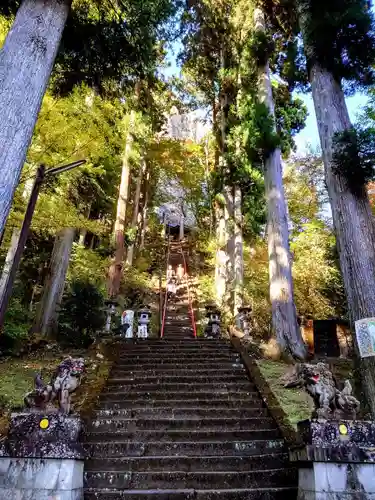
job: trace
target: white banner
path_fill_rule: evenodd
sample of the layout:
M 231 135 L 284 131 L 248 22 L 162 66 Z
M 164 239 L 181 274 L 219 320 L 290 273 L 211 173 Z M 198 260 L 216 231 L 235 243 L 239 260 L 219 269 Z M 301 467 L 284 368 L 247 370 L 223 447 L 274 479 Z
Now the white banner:
M 361 358 L 375 356 L 375 318 L 367 318 L 355 322 L 355 327 L 357 342 L 359 349 L 360 354 Z

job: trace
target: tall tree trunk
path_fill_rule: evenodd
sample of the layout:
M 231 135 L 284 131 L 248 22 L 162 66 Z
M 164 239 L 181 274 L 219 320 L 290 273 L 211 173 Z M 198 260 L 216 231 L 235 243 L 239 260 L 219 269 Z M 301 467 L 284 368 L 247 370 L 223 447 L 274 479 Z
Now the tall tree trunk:
M 277 148 L 265 159 L 265 191 L 267 207 L 268 248 L 269 260 L 270 298 L 272 306 L 272 314 L 273 328 L 279 348 L 284 352 L 289 353 L 295 358 L 304 359 L 306 355 L 306 350 L 297 321 L 296 307 L 294 302 L 293 283 L 289 239 L 287 208 L 285 198 L 282 175 L 281 150 Z M 275 117 L 274 105 L 268 60 L 266 65 L 258 68 L 259 100 L 267 106 L 271 115 Z M 257 7 L 254 12 L 255 29 L 262 32 L 266 31 L 264 12 Z
M 42 300 L 38 312 L 34 330 L 45 336 L 52 335 L 57 331 L 59 308 L 63 295 L 66 277 L 67 272 L 76 231 L 74 228 L 65 228 L 56 236 L 51 258 L 47 279 L 44 288 Z
M 42 101 L 50 76 L 70 8 L 71 0 L 23 0 L 0 54 L 0 109 L 1 113 L 0 130 L 0 234 L 3 231 L 26 156 Z
M 141 159 L 141 164 L 139 169 L 139 173 L 136 184 L 135 199 L 134 198 L 133 214 L 131 228 L 135 231 L 137 228 L 138 223 L 139 207 L 141 191 L 143 177 L 145 173 L 146 169 L 146 162 L 144 158 Z M 128 247 L 127 258 L 127 262 L 126 260 L 127 265 L 132 266 L 134 255 L 134 242 Z
M 85 242 L 87 234 L 87 230 L 83 228 L 83 229 L 80 230 L 79 237 L 79 245 L 83 247 L 85 246 Z M 84 215 L 85 215 L 85 218 L 88 219 L 90 218 L 91 208 L 91 202 L 90 204 L 87 208 Z
M 313 64 L 309 73 L 322 150 L 325 169 L 325 176 L 332 212 L 342 275 L 345 287 L 352 327 L 357 320 L 371 317 L 375 317 L 375 228 L 367 191 L 364 186 L 355 194 L 349 189 L 346 179 L 338 172 L 332 168 L 333 142 L 334 133 L 342 131 L 351 127 L 350 120 L 342 88 L 335 80 L 332 75 L 317 64 Z M 370 357 L 360 359 L 360 374 L 362 378 L 364 392 L 373 416 L 375 413 L 375 358 Z M 358 355 L 358 350 L 355 334 L 354 341 Z
M 224 207 L 220 205 L 216 202 L 215 210 L 216 212 L 216 221 L 217 225 L 216 230 L 216 235 L 217 247 L 215 265 L 215 295 L 218 306 L 220 306 L 224 303 L 226 290 L 226 281 L 227 259 L 227 255 L 224 249 L 226 246 L 226 228 Z
M 225 248 L 227 266 L 226 264 L 226 274 L 225 278 L 226 282 L 225 287 L 225 292 L 226 304 L 232 312 L 234 307 L 233 303 L 234 295 L 234 218 L 234 206 L 233 187 L 226 185 L 224 189 L 225 206 L 224 207 L 225 229 Z
M 87 231 L 86 229 L 82 229 L 80 230 L 79 241 L 79 245 L 83 247 L 85 246 L 85 241 L 87 233 Z
M 231 261 L 228 251 L 230 246 L 231 224 L 233 213 L 233 201 L 230 187 L 225 184 L 228 168 L 226 155 L 227 149 L 227 133 L 229 109 L 229 102 L 227 93 L 223 82 L 222 81 L 220 92 L 220 148 L 219 169 L 222 180 L 221 189 L 224 196 L 223 213 L 216 219 L 217 225 L 217 240 L 218 246 L 216 255 L 215 278 L 216 297 L 219 306 L 225 306 L 228 298 Z M 221 37 L 220 60 L 220 65 L 223 72 L 226 68 L 227 64 L 224 35 Z
M 150 184 L 150 173 L 151 172 L 147 171 L 144 183 L 144 200 L 142 212 L 142 223 L 140 239 L 140 250 L 143 250 L 145 245 L 145 237 L 147 228 L 148 220 L 148 210 L 149 198 L 150 192 L 149 194 Z
M 2 297 L 4 293 L 8 280 L 13 265 L 14 257 L 16 252 L 20 234 L 20 229 L 16 228 L 18 229 L 14 229 L 12 233 L 10 246 L 8 250 L 1 277 L 0 282 L 0 297 Z
M 234 189 L 234 302 L 234 307 L 233 314 L 235 318 L 238 317 L 238 309 L 243 306 L 243 290 L 244 278 L 243 255 L 242 211 L 242 194 L 241 189 L 237 184 Z
M 122 162 L 122 167 L 121 180 L 117 205 L 116 219 L 115 223 L 114 232 L 115 256 L 111 263 L 109 271 L 108 288 L 108 295 L 113 298 L 117 297 L 120 289 L 121 280 L 125 250 L 124 241 L 127 205 L 129 193 L 129 185 L 130 167 L 129 158 L 133 142 L 132 130 L 135 117 L 134 111 L 132 110 L 130 118 L 129 129 L 126 140 Z
M 313 61 L 311 56 L 313 52 L 308 43 L 305 25 L 308 13 L 302 2 L 298 2 L 299 21 L 304 41 L 304 47 L 309 67 L 309 74 L 322 151 L 325 170 L 325 178 L 330 201 L 340 263 L 348 304 L 350 320 L 354 332 L 354 321 L 375 316 L 375 227 L 367 190 L 365 186 L 353 192 L 342 174 L 333 168 L 332 162 L 333 154 L 333 141 L 335 133 L 351 128 L 351 124 L 344 94 L 340 83 L 335 80 L 332 74 Z M 371 412 L 375 416 L 375 357 L 360 358 L 356 335 L 354 335 L 354 342 L 363 390 Z

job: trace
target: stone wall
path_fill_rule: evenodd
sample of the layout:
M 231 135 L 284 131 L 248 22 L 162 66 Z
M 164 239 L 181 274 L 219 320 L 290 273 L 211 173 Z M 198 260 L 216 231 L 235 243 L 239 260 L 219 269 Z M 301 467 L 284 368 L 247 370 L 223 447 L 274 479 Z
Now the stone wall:
M 83 461 L 71 459 L 0 458 L 0 500 L 83 500 Z
M 298 500 L 375 500 L 375 464 L 365 463 L 313 463 L 312 468 L 299 468 L 299 485 Z

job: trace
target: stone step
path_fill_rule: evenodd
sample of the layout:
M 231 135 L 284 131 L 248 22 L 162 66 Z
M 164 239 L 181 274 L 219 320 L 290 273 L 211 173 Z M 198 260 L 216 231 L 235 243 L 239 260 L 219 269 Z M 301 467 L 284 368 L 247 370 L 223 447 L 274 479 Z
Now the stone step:
M 203 399 L 209 399 L 209 397 L 214 404 L 218 398 L 218 400 L 226 399 L 230 401 L 240 400 L 245 401 L 249 404 L 257 404 L 261 405 L 258 393 L 249 393 L 245 391 L 235 393 L 217 390 L 213 390 L 206 392 L 191 392 L 185 393 L 178 391 L 170 391 L 154 392 L 150 393 L 150 391 L 126 392 L 102 393 L 100 397 L 100 403 L 105 402 L 120 403 L 125 400 L 131 402 L 141 401 L 164 400 L 169 399 L 171 404 L 175 405 L 177 401 L 181 402 L 181 397 L 184 401 L 186 407 L 186 402 L 197 402 Z
M 88 460 L 85 464 L 86 471 L 105 471 L 109 470 L 127 472 L 151 471 L 166 472 L 173 470 L 183 472 L 224 471 L 228 470 L 247 471 L 263 469 L 276 469 L 284 467 L 288 465 L 288 455 L 280 453 L 278 454 L 256 455 L 250 457 L 228 456 L 221 457 L 217 456 L 202 457 L 188 456 L 177 457 L 175 456 L 142 457 L 108 458 Z
M 253 439 L 250 441 L 235 439 L 223 441 L 219 440 L 210 440 L 198 442 L 184 441 L 164 442 L 149 440 L 151 441 L 126 441 L 128 440 L 109 442 L 101 439 L 99 434 L 95 440 L 85 442 L 83 445 L 88 457 L 107 458 L 140 457 L 161 456 L 165 455 L 178 457 L 183 456 L 197 457 L 208 456 L 235 456 L 250 457 L 256 455 L 280 453 L 284 451 L 285 447 L 284 441 L 278 438 L 266 439 Z
M 154 430 L 158 431 L 181 430 L 189 429 L 196 430 L 200 429 L 223 430 L 241 430 L 276 429 L 276 425 L 273 419 L 269 417 L 219 418 L 214 418 L 210 417 L 206 418 L 191 418 L 187 419 L 181 418 L 133 418 L 113 417 L 109 418 L 93 419 L 87 427 L 88 432 L 112 432 L 116 433 L 129 432 L 136 432 L 139 430 Z
M 276 488 L 238 489 L 220 490 L 214 489 L 210 490 L 190 489 L 178 489 L 172 490 L 168 489 L 148 490 L 130 490 L 102 489 L 85 489 L 85 500 L 182 500 L 297 500 L 297 488 Z
M 249 488 L 283 486 L 295 486 L 296 478 L 296 470 L 284 468 L 254 471 L 196 472 L 182 472 L 178 471 L 168 472 L 122 472 L 110 470 L 106 471 L 86 471 L 84 475 L 84 484 L 88 485 L 92 488 L 141 489 L 163 489 L 173 487 L 177 489 L 184 488 L 190 489 Z
M 156 431 L 158 430 L 136 430 L 128 432 L 103 432 L 91 431 L 86 433 L 85 439 L 90 442 L 117 442 L 130 440 L 139 441 L 157 441 L 164 442 L 186 441 L 190 440 L 194 442 L 200 442 L 221 440 L 225 441 L 230 440 L 256 440 L 262 439 L 270 440 L 279 438 L 279 429 L 259 429 L 255 430 L 243 429 L 216 429 L 206 428 L 204 429 L 171 429 Z
M 165 320 L 165 329 L 166 329 L 171 325 L 175 326 L 188 327 L 192 327 L 191 320 L 191 318 L 179 319 L 177 319 L 173 317 L 166 317 Z
M 118 360 L 119 362 L 124 360 L 137 358 L 136 359 L 148 358 L 146 360 L 162 360 L 166 358 L 177 360 L 179 359 L 187 361 L 196 360 L 198 363 L 200 359 L 214 360 L 212 361 L 230 359 L 239 359 L 239 356 L 234 352 L 227 350 L 198 349 L 183 350 L 181 349 L 175 350 L 152 350 L 148 351 L 130 350 L 122 352 Z M 170 356 L 168 357 L 168 352 Z
M 166 339 L 164 342 L 152 343 L 129 343 L 123 346 L 120 352 L 129 351 L 144 351 L 153 352 L 158 351 L 189 350 L 213 350 L 217 351 L 221 350 L 224 352 L 236 352 L 231 345 L 227 343 L 219 344 L 215 342 L 210 343 L 208 342 L 202 342 L 198 340 L 193 339 L 188 341 L 173 342 Z
M 120 356 L 118 364 L 126 363 L 130 361 L 135 362 L 137 361 L 145 364 L 152 363 L 160 364 L 164 362 L 175 363 L 194 362 L 198 365 L 203 361 L 208 361 L 215 362 L 217 366 L 224 362 L 234 362 L 240 358 L 233 353 L 222 353 L 219 355 L 211 355 L 207 353 L 185 353 L 181 352 L 175 353 L 153 353 L 132 353 L 127 353 Z
M 175 408 L 170 406 L 168 407 L 153 407 L 145 406 L 144 408 L 136 409 L 132 408 L 119 410 L 113 409 L 104 409 L 95 411 L 92 417 L 97 419 L 122 417 L 123 418 L 177 418 L 192 419 L 214 417 L 218 415 L 222 418 L 239 418 L 264 417 L 268 415 L 268 409 L 249 406 L 242 409 L 229 408 L 224 406 L 212 406 L 207 408 L 197 407 Z
M 244 365 L 239 360 L 231 361 L 230 360 L 219 364 L 217 362 L 209 361 L 201 361 L 198 365 L 195 363 L 190 361 L 174 363 L 167 359 L 163 362 L 154 364 L 139 363 L 130 359 L 128 362 L 117 362 L 112 371 L 123 370 L 136 370 L 140 371 L 149 370 L 155 370 L 165 372 L 171 370 L 175 371 L 188 370 L 194 371 L 194 366 L 198 372 L 201 370 L 225 371 L 235 369 L 244 369 Z
M 248 387 L 252 387 L 255 391 L 255 385 L 247 381 L 246 372 L 232 373 L 215 373 L 200 375 L 198 372 L 195 376 L 191 375 L 184 376 L 174 373 L 163 375 L 151 375 L 147 373 L 139 374 L 130 373 L 126 376 L 112 375 L 107 382 L 107 387 L 132 385 L 140 382 L 150 384 L 156 384 L 161 385 L 169 383 L 174 384 L 186 384 L 197 385 L 210 383 L 215 386 L 218 385 L 232 383 L 248 383 Z
M 250 390 L 255 386 L 251 384 L 244 377 L 242 382 L 221 382 L 216 385 L 216 384 L 209 382 L 200 382 L 195 384 L 191 382 L 185 383 L 176 383 L 170 382 L 158 383 L 157 381 L 148 383 L 137 382 L 129 384 L 117 385 L 108 385 L 103 394 L 110 393 L 115 394 L 113 393 L 131 394 L 141 392 L 147 392 L 145 393 L 156 392 L 160 393 L 167 392 L 197 393 L 206 392 L 211 392 L 211 394 L 223 394 L 243 392 L 249 393 L 254 391 Z M 259 394 L 254 392 L 257 396 Z
M 189 404 L 193 407 L 206 408 L 217 408 L 238 409 L 253 407 L 259 403 L 259 400 L 251 400 L 247 397 L 234 397 L 230 399 L 229 397 L 218 397 L 213 399 L 211 394 L 206 398 L 201 395 L 197 395 L 197 397 L 189 400 L 181 399 L 181 395 L 177 394 L 174 398 L 166 398 L 165 395 L 159 399 L 155 398 L 134 399 L 129 399 L 119 398 L 115 401 L 111 400 L 101 400 L 100 409 L 105 410 L 110 410 L 135 409 L 133 410 L 143 409 L 164 408 L 168 407 L 174 410 L 184 408 Z M 260 402 L 263 406 L 263 401 Z
M 180 354 L 197 355 L 202 354 L 206 355 L 206 354 L 222 356 L 229 355 L 233 356 L 238 354 L 232 349 L 226 346 L 202 345 L 182 346 L 170 347 L 158 346 L 152 347 L 148 347 L 132 346 L 126 349 L 124 348 L 120 353 L 121 357 L 128 355 L 155 355 L 162 356 L 168 354 L 170 354 L 174 356 Z
M 190 338 L 185 341 L 179 339 L 175 340 L 170 340 L 166 338 L 160 338 L 138 339 L 128 339 L 126 344 L 123 347 L 126 345 L 153 346 L 164 345 L 168 346 L 199 345 L 207 345 L 226 346 L 226 347 L 231 345 L 230 342 L 224 339 L 212 339 L 201 337 L 194 339 L 195 338 Z
M 99 401 L 102 402 L 110 401 L 116 403 L 126 400 L 129 401 L 136 401 L 141 400 L 145 401 L 162 399 L 163 400 L 170 398 L 171 404 L 175 405 L 175 400 L 179 400 L 183 398 L 185 402 L 189 401 L 191 403 L 203 399 L 207 399 L 211 397 L 213 402 L 217 399 L 239 400 L 244 400 L 251 404 L 257 404 L 262 405 L 260 397 L 257 393 L 249 393 L 245 391 L 229 392 L 225 392 L 225 390 L 216 389 L 209 391 L 192 391 L 188 392 L 174 391 L 169 391 L 165 390 L 161 391 L 152 391 L 148 390 L 138 391 L 133 390 L 124 392 L 124 391 L 105 392 L 101 394 Z
M 232 377 L 238 377 L 247 378 L 247 373 L 243 365 L 237 365 L 228 369 L 209 368 L 211 369 L 203 369 L 198 366 L 196 370 L 192 369 L 185 369 L 182 365 L 180 369 L 175 367 L 150 369 L 145 366 L 143 369 L 129 369 L 128 367 L 114 368 L 111 373 L 110 381 L 114 379 L 121 379 L 132 380 L 140 378 L 148 377 L 151 379 L 156 377 L 167 378 L 185 378 L 193 381 L 197 378 L 199 379 L 205 377 L 210 380 L 217 378 Z

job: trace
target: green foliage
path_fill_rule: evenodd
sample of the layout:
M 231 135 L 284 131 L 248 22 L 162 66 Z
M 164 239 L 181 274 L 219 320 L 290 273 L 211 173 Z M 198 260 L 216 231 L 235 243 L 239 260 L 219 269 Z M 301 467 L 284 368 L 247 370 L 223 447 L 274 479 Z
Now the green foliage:
M 259 360 L 258 365 L 264 377 L 267 381 L 278 400 L 279 404 L 285 412 L 290 423 L 296 428 L 298 423 L 303 420 L 309 419 L 314 405 L 311 399 L 307 394 L 304 389 L 300 388 L 294 389 L 285 389 L 282 382 L 282 378 L 290 368 L 289 365 L 279 362 L 267 360 Z
M 362 193 L 363 187 L 367 183 L 374 178 L 375 152 L 375 129 L 362 129 L 353 127 L 340 133 L 336 133 L 334 137 L 334 149 L 332 162 L 334 170 L 344 176 L 347 181 L 348 187 L 355 193 Z
M 337 316 L 337 310 L 333 298 L 338 295 L 344 296 L 340 272 L 333 258 L 333 251 L 335 244 L 335 240 L 331 232 L 321 221 L 315 220 L 302 226 L 302 231 L 294 238 L 291 244 L 291 250 L 294 256 L 293 267 L 295 298 L 299 315 L 321 319 Z
M 137 228 L 133 228 L 128 228 L 125 234 L 124 240 L 125 242 L 125 246 L 129 246 L 133 244 L 135 242 L 137 234 Z
M 73 282 L 89 283 L 93 285 L 104 292 L 106 283 L 106 276 L 109 264 L 109 258 L 101 255 L 100 249 L 95 250 L 88 249 L 78 244 L 74 244 L 72 252 L 68 274 L 68 282 Z
M 87 347 L 93 341 L 95 334 L 105 325 L 104 297 L 100 292 L 93 284 L 80 281 L 73 281 L 64 295 L 59 316 L 59 331 L 58 329 L 59 339 L 63 342 L 78 347 L 82 346 Z
M 276 47 L 270 59 L 271 70 L 276 73 L 279 74 L 281 81 L 286 82 L 287 88 L 291 91 L 296 89 L 305 93 L 309 88 L 309 83 L 306 65 L 306 60 L 300 40 L 298 36 L 285 37 L 285 33 L 284 36 L 275 36 Z
M 250 162 L 254 165 L 261 166 L 266 158 L 281 144 L 279 135 L 275 131 L 275 126 L 274 121 L 266 105 L 257 101 L 248 100 L 248 104 L 244 110 L 243 115 L 244 122 L 241 127 L 245 130 L 243 139 L 245 148 L 247 152 Z
M 126 268 L 121 286 L 121 294 L 124 298 L 123 308 L 137 309 L 144 305 L 149 305 L 152 300 L 154 299 L 152 285 L 149 273 L 139 271 L 136 267 Z
M 253 60 L 255 65 L 259 67 L 261 66 L 265 66 L 272 53 L 274 49 L 274 43 L 271 36 L 264 32 L 258 30 L 253 32 L 249 47 L 250 56 Z
M 65 227 L 74 227 L 88 230 L 96 234 L 102 234 L 108 231 L 107 221 L 112 214 L 118 186 L 121 161 L 120 156 L 123 138 L 126 133 L 123 117 L 125 113 L 124 105 L 116 100 L 103 100 L 84 85 L 76 88 L 67 98 L 54 98 L 48 93 L 45 97 L 28 154 L 20 185 L 17 191 L 8 225 L 19 226 L 23 215 L 30 188 L 30 182 L 35 175 L 36 165 L 43 163 L 47 169 L 57 165 L 61 165 L 84 158 L 88 161 L 85 165 L 71 171 L 52 177 L 45 182 L 34 214 L 32 228 L 35 233 L 42 234 L 46 237 Z
M 174 13 L 178 3 L 167 0 L 148 1 L 138 0 L 105 1 L 85 0 L 74 0 L 65 28 L 52 79 L 52 86 L 55 93 L 66 95 L 78 84 L 83 82 L 103 94 L 118 91 L 119 87 L 134 86 L 134 80 L 154 71 L 158 55 L 157 42 L 160 34 L 168 37 L 170 30 L 161 30 L 162 26 Z M 8 0 L 0 4 L 0 13 L 8 17 L 13 17 L 21 2 L 17 0 Z
M 19 298 L 13 297 L 11 300 L 5 316 L 4 331 L 2 337 L 2 348 L 4 348 L 4 344 L 9 348 L 11 348 L 21 341 L 26 340 L 31 325 L 32 315 L 21 302 Z
M 215 196 L 215 201 L 220 207 L 224 207 L 225 205 L 225 198 L 223 194 L 221 193 L 217 193 Z
M 343 79 L 354 85 L 368 85 L 374 82 L 373 68 L 373 62 L 375 58 L 375 40 L 373 26 L 373 17 L 368 0 L 331 0 L 327 2 L 323 0 L 297 0 L 298 8 L 303 17 L 305 50 L 307 59 L 310 64 L 316 61 L 333 74 L 339 82 Z
M 285 157 L 289 156 L 291 152 L 295 150 L 294 136 L 300 132 L 304 128 L 307 115 L 307 108 L 301 99 L 293 97 L 288 87 L 281 83 L 273 85 L 273 95 L 275 107 L 276 123 L 276 128 L 280 137 L 280 143 L 282 152 Z

